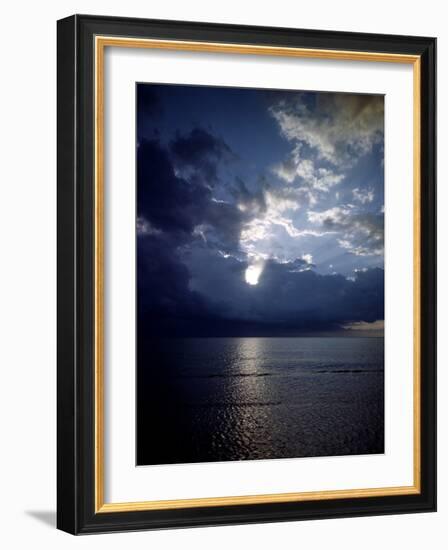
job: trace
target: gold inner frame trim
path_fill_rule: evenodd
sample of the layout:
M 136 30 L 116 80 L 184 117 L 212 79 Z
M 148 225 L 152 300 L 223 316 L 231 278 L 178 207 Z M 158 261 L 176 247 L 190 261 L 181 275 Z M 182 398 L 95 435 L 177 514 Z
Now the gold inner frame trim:
M 95 487 L 94 504 L 95 513 L 121 512 L 269 503 L 292 502 L 419 494 L 421 490 L 421 355 L 420 347 L 421 285 L 421 132 L 420 128 L 421 114 L 420 88 L 421 84 L 421 56 L 384 53 L 266 46 L 189 41 L 128 38 L 109 36 L 96 36 L 94 45 L 95 65 L 95 209 L 95 264 L 94 291 L 95 296 L 94 325 L 95 329 L 94 352 L 95 415 L 94 436 L 95 461 L 94 482 Z M 106 47 L 138 48 L 216 53 L 226 53 L 374 62 L 404 63 L 413 65 L 413 225 L 414 256 L 413 275 L 413 321 L 414 325 L 413 372 L 413 485 L 389 487 L 253 495 L 132 502 L 106 503 L 104 499 L 104 53 Z

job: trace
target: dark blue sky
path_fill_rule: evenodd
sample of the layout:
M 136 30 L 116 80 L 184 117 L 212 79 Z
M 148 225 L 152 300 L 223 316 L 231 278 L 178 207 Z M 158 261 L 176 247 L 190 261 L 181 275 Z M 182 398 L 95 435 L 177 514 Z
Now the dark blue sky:
M 342 333 L 354 329 L 372 334 L 381 331 L 384 314 L 384 152 L 384 104 L 382 96 L 169 85 L 137 84 L 137 217 L 138 305 L 140 324 L 164 334 L 188 335 L 291 334 L 317 331 Z

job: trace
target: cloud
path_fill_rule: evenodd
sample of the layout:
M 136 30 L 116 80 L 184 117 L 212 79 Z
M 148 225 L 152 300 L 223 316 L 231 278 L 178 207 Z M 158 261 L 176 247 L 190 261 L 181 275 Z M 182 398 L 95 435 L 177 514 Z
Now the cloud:
M 371 269 L 357 272 L 351 281 L 340 275 L 321 275 L 309 269 L 307 260 L 299 258 L 291 262 L 278 262 L 274 260 L 266 260 L 256 285 L 244 284 L 246 270 L 252 264 L 212 254 L 203 248 L 193 251 L 187 262 L 191 275 L 191 288 L 206 299 L 212 311 L 215 306 L 220 311 L 219 316 L 220 321 L 226 320 L 230 323 L 235 320 L 251 324 L 252 330 L 256 332 L 268 327 L 276 334 L 280 331 L 295 332 L 341 328 L 347 324 L 361 321 L 371 322 L 384 318 L 384 273 L 382 269 Z M 210 330 L 213 331 L 214 320 L 210 320 Z M 217 296 L 216 288 L 221 290 Z
M 290 211 L 294 211 L 298 210 L 300 205 L 298 200 L 286 194 L 269 190 L 265 192 L 265 197 L 266 211 L 271 215 L 275 216 L 289 210 Z
M 384 114 L 384 101 L 382 96 L 374 95 L 331 93 L 307 94 L 298 94 L 291 99 L 283 99 L 271 107 L 271 113 L 277 122 L 284 137 L 297 145 L 305 145 L 316 152 L 319 158 L 328 162 L 335 166 L 352 165 L 354 160 L 372 150 L 374 145 L 382 142 L 383 138 Z
M 305 228 L 300 231 L 286 216 L 287 212 L 295 210 L 296 206 L 265 194 L 252 200 L 258 205 L 251 210 L 261 217 L 239 210 L 238 200 L 252 201 L 250 193 L 240 181 L 234 203 L 215 199 L 211 190 L 197 182 L 176 176 L 173 163 L 168 151 L 155 141 L 144 141 L 138 149 L 138 178 L 137 271 L 139 330 L 154 334 L 186 335 L 292 333 L 317 330 L 332 330 L 345 324 L 361 321 L 371 322 L 383 317 L 383 270 L 360 271 L 350 280 L 341 275 L 325 276 L 314 272 L 313 254 L 305 249 L 294 259 L 281 251 L 282 239 L 276 240 L 276 232 L 283 231 L 296 245 L 300 236 L 329 232 L 347 226 L 351 208 L 314 213 L 320 229 Z M 246 284 L 246 272 L 250 265 L 261 266 L 257 285 Z M 266 254 L 258 248 L 267 245 Z
M 333 243 L 335 248 L 360 258 L 382 256 L 384 245 L 384 217 L 364 211 L 375 199 L 374 187 L 363 187 L 362 177 L 368 177 L 364 170 L 373 162 L 372 157 L 361 164 L 361 159 L 373 151 L 374 147 L 383 145 L 384 109 L 384 100 L 382 96 L 371 95 L 305 92 L 283 96 L 270 107 L 270 112 L 278 124 L 281 134 L 292 146 L 287 157 L 273 166 L 272 171 L 281 183 L 280 193 L 297 201 L 303 209 L 307 207 L 308 226 L 302 217 L 287 215 L 291 223 L 288 235 L 303 236 L 303 229 L 316 230 L 316 236 L 334 235 Z M 353 189 L 351 179 L 361 177 L 361 184 Z M 354 204 L 350 204 L 350 197 Z
M 378 332 L 384 334 L 384 320 L 377 320 L 373 322 L 358 321 L 346 324 L 341 327 L 345 330 L 356 331 L 368 332 L 366 333 Z
M 162 233 L 161 230 L 158 229 L 152 226 L 152 224 L 146 220 L 147 219 L 141 217 L 137 217 L 136 227 L 137 235 L 141 236 L 142 235 L 158 235 Z
M 191 178 L 202 177 L 202 182 L 211 187 L 218 180 L 218 166 L 220 161 L 234 159 L 235 155 L 224 141 L 201 128 L 193 128 L 189 134 L 185 135 L 177 135 L 175 139 L 171 141 L 170 147 L 177 169 L 182 169 L 183 175 L 187 175 Z
M 286 259 L 290 260 L 298 253 L 297 249 L 301 247 L 300 240 L 305 237 L 319 237 L 330 234 L 332 231 L 320 230 L 309 227 L 298 227 L 293 218 L 302 206 L 295 193 L 291 193 L 288 188 L 272 188 L 264 189 L 263 209 L 253 212 L 253 216 L 246 220 L 241 227 L 240 242 L 241 250 L 252 257 Z
M 168 232 L 177 236 L 178 242 L 183 243 L 198 235 L 207 240 L 211 246 L 218 246 L 228 251 L 238 248 L 241 228 L 248 215 L 240 211 L 235 204 L 217 199 L 213 196 L 213 192 L 204 181 L 205 177 L 203 171 L 208 172 L 202 161 L 205 147 L 202 142 L 201 154 L 196 157 L 198 163 L 192 177 L 181 177 L 176 173 L 175 162 L 166 148 L 162 147 L 158 140 L 143 140 L 138 147 L 137 158 L 138 179 L 137 194 L 138 223 L 137 228 L 140 233 L 147 231 L 150 226 L 152 232 L 157 231 Z
M 140 144 L 137 151 L 137 204 L 138 216 L 145 219 L 158 229 L 174 232 L 191 233 L 196 225 L 202 221 L 203 215 L 203 210 L 210 199 L 210 190 L 194 182 L 190 182 L 176 176 L 172 162 L 167 151 L 155 140 L 143 140 Z
M 360 212 L 352 205 L 344 205 L 335 207 L 321 212 L 309 211 L 308 216 L 309 221 L 326 229 L 338 232 L 338 243 L 340 247 L 357 256 L 369 256 L 382 255 L 384 251 L 384 218 L 383 214 L 375 214 L 368 212 Z
M 372 189 L 361 190 L 358 188 L 354 188 L 352 191 L 353 196 L 354 200 L 355 200 L 362 204 L 371 203 L 374 199 L 374 193 Z
M 327 167 L 317 167 L 313 159 L 300 156 L 301 147 L 299 143 L 294 149 L 289 158 L 284 161 L 277 164 L 273 167 L 273 173 L 282 180 L 290 184 L 298 180 L 302 191 L 308 190 L 309 199 L 312 200 L 313 195 L 312 191 L 327 193 L 333 187 L 343 181 L 345 175 L 336 173 L 335 171 Z
M 191 288 L 191 275 L 185 259 L 192 250 L 204 248 L 212 255 L 218 252 L 230 259 L 229 252 L 238 255 L 239 239 L 242 225 L 246 217 L 233 203 L 215 198 L 208 184 L 210 173 L 216 178 L 216 170 L 209 164 L 220 156 L 219 150 L 224 150 L 226 146 L 208 134 L 192 131 L 187 137 L 178 136 L 174 146 L 175 155 L 170 148 L 163 147 L 158 139 L 141 140 L 137 152 L 137 285 L 140 326 L 149 327 L 153 333 L 181 330 L 186 319 L 215 317 L 221 313 L 216 303 L 211 312 L 208 300 Z M 181 176 L 177 169 L 180 157 L 184 166 L 188 166 L 192 172 Z
M 263 214 L 266 210 L 266 191 L 269 187 L 268 182 L 262 178 L 259 179 L 258 185 L 256 190 L 249 191 L 245 182 L 240 177 L 236 176 L 233 181 L 228 185 L 230 193 L 236 203 L 239 210 L 246 213 L 249 216 L 255 216 Z
M 320 212 L 312 211 L 308 211 L 307 215 L 309 220 L 313 223 L 318 223 L 330 228 L 337 228 L 346 227 L 349 223 L 349 216 L 351 212 L 351 208 L 348 206 L 337 206 L 330 209 Z
M 293 101 L 288 94 L 273 106 L 287 117 L 291 127 L 279 127 L 287 142 L 278 137 L 270 114 L 264 113 L 277 144 L 268 160 L 263 162 L 232 135 L 232 143 L 250 156 L 239 162 L 225 140 L 200 126 L 191 129 L 191 121 L 178 125 L 189 130 L 175 133 L 169 123 L 165 127 L 157 96 L 149 94 L 138 98 L 144 105 L 145 123 L 141 125 L 137 154 L 137 275 L 139 330 L 146 334 L 185 335 L 237 335 L 288 334 L 339 329 L 372 323 L 384 317 L 384 273 L 382 269 L 352 269 L 382 265 L 383 219 L 376 201 L 383 199 L 369 174 L 365 180 L 352 173 L 348 175 L 348 166 L 383 138 L 366 121 L 373 118 L 372 105 L 358 105 L 359 111 L 339 105 L 358 121 L 354 124 L 360 143 L 348 138 L 348 115 L 337 112 L 338 102 L 317 99 L 317 94 L 306 94 Z M 312 135 L 312 129 L 323 132 L 321 141 Z M 170 102 L 163 96 L 163 107 L 167 110 Z M 159 122 L 153 126 L 151 111 Z M 364 164 L 356 169 L 362 173 Z M 207 124 L 206 113 L 202 121 Z
M 166 319 L 190 316 L 198 316 L 207 309 L 203 298 L 189 289 L 190 276 L 189 271 L 185 264 L 180 260 L 177 243 L 170 235 L 161 234 L 146 234 L 140 237 L 137 242 L 137 279 L 139 315 L 143 315 L 148 318 L 154 319 L 155 323 Z
M 147 334 L 184 335 L 237 335 L 288 334 L 337 329 L 348 324 L 361 321 L 371 322 L 383 317 L 384 290 L 382 270 L 357 273 L 351 281 L 340 275 L 320 275 L 314 272 L 306 260 L 299 258 L 292 262 L 281 263 L 271 259 L 264 261 L 257 285 L 246 284 L 246 273 L 251 263 L 213 250 L 195 241 L 187 249 L 172 248 L 162 235 L 150 235 L 138 240 L 138 301 L 140 330 Z
M 302 255 L 302 259 L 308 264 L 312 264 L 313 259 L 312 255 L 308 253 L 309 254 L 304 254 Z

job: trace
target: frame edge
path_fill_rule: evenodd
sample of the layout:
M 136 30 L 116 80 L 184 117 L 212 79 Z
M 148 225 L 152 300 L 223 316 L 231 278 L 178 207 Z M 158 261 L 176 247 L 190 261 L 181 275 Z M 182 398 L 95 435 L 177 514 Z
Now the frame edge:
M 280 41 L 289 39 L 281 36 L 283 31 L 288 35 L 302 31 L 290 29 L 134 19 L 77 15 L 58 21 L 58 440 L 58 528 L 73 534 L 150 529 L 254 523 L 435 511 L 435 302 L 435 204 L 435 39 L 419 37 L 401 37 L 397 35 L 383 35 L 385 41 L 400 43 L 399 39 L 409 40 L 402 46 L 420 52 L 424 68 L 422 76 L 422 97 L 426 97 L 425 110 L 421 113 L 426 122 L 422 128 L 422 182 L 425 192 L 422 202 L 422 254 L 430 266 L 422 269 L 422 313 L 421 334 L 425 341 L 422 351 L 426 373 L 422 373 L 422 393 L 424 400 L 422 411 L 423 446 L 429 445 L 424 461 L 422 473 L 423 492 L 411 499 L 363 499 L 355 503 L 349 500 L 307 509 L 301 507 L 258 505 L 236 506 L 230 511 L 209 508 L 169 513 L 128 512 L 95 514 L 87 503 L 93 495 L 79 492 L 91 489 L 91 473 L 88 469 L 90 445 L 87 441 L 90 432 L 85 427 L 90 411 L 76 409 L 86 406 L 83 389 L 90 391 L 88 366 L 82 360 L 89 352 L 81 336 L 83 310 L 89 309 L 92 304 L 84 302 L 82 293 L 76 287 L 76 278 L 82 274 L 76 253 L 84 251 L 82 241 L 77 244 L 76 233 L 84 229 L 78 224 L 84 220 L 82 196 L 76 181 L 82 177 L 77 174 L 77 142 L 79 138 L 80 161 L 84 160 L 81 150 L 90 139 L 77 135 L 78 121 L 83 117 L 78 112 L 77 102 L 89 102 L 89 96 L 83 99 L 78 89 L 78 72 L 86 78 L 79 57 L 87 55 L 82 46 L 78 57 L 78 34 L 81 43 L 83 34 L 93 36 L 96 28 L 104 24 L 126 27 L 131 23 L 142 26 L 164 27 L 167 33 L 175 33 L 175 27 L 188 34 L 215 32 L 239 34 L 248 28 L 252 36 L 258 31 L 264 35 L 279 35 Z M 380 35 L 366 35 L 329 31 L 303 31 L 312 36 L 339 35 L 339 39 L 380 39 Z
M 75 535 L 78 529 L 77 498 L 77 416 L 76 397 L 77 393 L 76 338 L 76 176 L 77 108 L 76 102 L 77 70 L 77 15 L 57 21 L 57 227 L 57 439 L 57 528 Z

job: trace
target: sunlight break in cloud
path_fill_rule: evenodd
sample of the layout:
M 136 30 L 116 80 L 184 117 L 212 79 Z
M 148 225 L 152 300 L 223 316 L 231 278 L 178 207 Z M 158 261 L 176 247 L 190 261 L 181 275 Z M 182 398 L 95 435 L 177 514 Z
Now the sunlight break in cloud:
M 384 320 L 377 320 L 373 322 L 359 321 L 345 324 L 341 327 L 346 330 L 358 331 L 371 332 L 376 331 L 380 332 L 384 332 Z
M 254 261 L 248 266 L 245 272 L 245 279 L 246 283 L 253 286 L 258 284 L 259 280 L 264 268 L 265 263 L 263 259 L 258 258 Z

